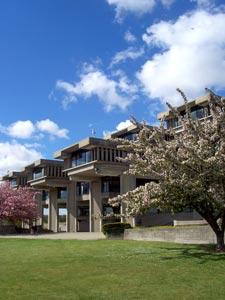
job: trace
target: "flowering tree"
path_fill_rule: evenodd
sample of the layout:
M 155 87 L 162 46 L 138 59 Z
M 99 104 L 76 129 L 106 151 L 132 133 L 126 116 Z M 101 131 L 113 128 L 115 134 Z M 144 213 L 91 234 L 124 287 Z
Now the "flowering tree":
M 111 205 L 117 205 L 124 201 L 127 206 L 127 215 L 134 215 L 144 212 L 150 208 L 153 207 L 175 211 L 180 211 L 186 208 L 192 208 L 198 212 L 208 223 L 216 234 L 217 240 L 217 250 L 224 250 L 225 206 L 225 99 L 208 90 L 210 112 L 211 116 L 202 120 L 193 119 L 191 115 L 189 104 L 184 94 L 179 90 L 183 97 L 186 111 L 185 115 L 181 115 L 179 111 L 168 105 L 172 114 L 179 119 L 182 129 L 181 133 L 176 133 L 173 128 L 165 129 L 163 119 L 160 127 L 149 128 L 143 124 L 135 122 L 141 129 L 137 141 L 121 141 L 121 146 L 129 152 L 125 160 L 129 165 L 128 174 L 147 176 L 152 176 L 158 180 L 149 183 L 125 194 L 111 199 Z
M 38 214 L 37 205 L 35 198 L 36 193 L 31 188 L 27 187 L 19 187 L 16 189 L 11 187 L 9 181 L 0 185 L 0 220 L 6 220 L 15 224 L 19 221 L 29 222 L 30 224 L 34 220 L 38 218 Z

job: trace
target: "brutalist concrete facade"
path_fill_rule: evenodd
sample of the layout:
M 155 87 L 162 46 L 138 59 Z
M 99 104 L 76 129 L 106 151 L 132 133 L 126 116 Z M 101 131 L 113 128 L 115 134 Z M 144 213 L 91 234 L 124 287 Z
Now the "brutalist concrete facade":
M 118 160 L 118 157 L 124 158 L 127 155 L 125 151 L 117 148 L 117 138 L 128 139 L 134 139 L 138 133 L 138 126 L 132 125 L 125 129 L 114 133 L 105 138 L 90 137 L 57 151 L 54 155 L 54 160 L 41 159 L 27 166 L 20 172 L 12 172 L 2 177 L 2 180 L 9 180 L 15 189 L 18 185 L 28 185 L 39 191 L 37 198 L 40 216 L 38 224 L 46 227 L 54 232 L 62 231 L 75 232 L 99 232 L 105 222 L 120 221 L 125 221 L 124 217 L 117 218 L 115 215 L 123 215 L 125 209 L 124 205 L 118 208 L 112 208 L 108 203 L 108 199 L 120 194 L 123 194 L 134 189 L 138 186 L 155 179 L 150 177 L 146 178 L 125 175 L 124 173 L 128 168 L 127 164 Z M 197 220 L 202 218 L 196 212 L 189 210 L 173 215 L 169 213 L 163 213 L 156 209 L 143 216 L 139 216 L 125 220 L 130 222 L 132 226 L 139 225 L 143 226 L 166 225 L 172 224 L 174 220 Z M 191 111 L 194 117 L 199 119 L 210 118 L 210 112 L 208 104 L 209 96 L 205 95 L 190 102 Z M 165 120 L 168 128 L 173 127 L 178 134 L 182 129 L 175 117 L 168 112 L 158 114 L 158 118 Z M 60 224 L 60 209 L 66 210 L 66 225 L 62 228 Z M 47 222 L 43 212 L 48 209 L 48 215 Z M 181 106 L 176 109 L 182 112 L 185 106 Z

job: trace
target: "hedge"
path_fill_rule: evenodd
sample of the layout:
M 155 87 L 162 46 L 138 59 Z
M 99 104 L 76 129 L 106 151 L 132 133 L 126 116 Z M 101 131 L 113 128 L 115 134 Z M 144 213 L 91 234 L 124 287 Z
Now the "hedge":
M 127 229 L 131 228 L 131 225 L 129 223 L 125 223 L 115 222 L 117 223 L 112 223 L 104 224 L 102 228 L 103 233 L 106 235 L 116 235 L 123 234 L 125 229 Z

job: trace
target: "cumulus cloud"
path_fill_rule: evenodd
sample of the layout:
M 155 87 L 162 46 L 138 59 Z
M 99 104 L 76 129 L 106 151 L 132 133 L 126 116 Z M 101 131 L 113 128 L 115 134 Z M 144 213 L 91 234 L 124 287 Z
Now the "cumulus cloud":
M 124 121 L 123 121 L 117 124 L 116 126 L 116 130 L 111 131 L 107 130 L 103 131 L 103 137 L 106 137 L 113 133 L 116 133 L 114 132 L 119 131 L 129 127 L 129 126 L 133 124 L 132 123 L 130 120 L 126 120 Z
M 142 67 L 137 76 L 143 85 L 145 92 L 152 98 L 159 98 L 164 102 L 168 101 L 175 105 L 180 104 L 180 97 L 176 91 L 177 86 L 182 89 L 191 97 L 197 97 L 203 93 L 205 87 L 211 87 L 218 90 L 224 88 L 225 84 L 225 14 L 221 13 L 211 14 L 203 10 L 199 10 L 192 13 L 181 16 L 174 22 L 168 22 L 162 21 L 149 27 L 143 36 L 143 40 L 151 47 L 158 47 L 159 51 L 152 56 Z
M 115 6 L 116 15 L 116 19 L 118 22 L 122 22 L 123 18 L 126 13 L 131 13 L 139 15 L 142 15 L 146 13 L 151 12 L 154 7 L 155 7 L 156 3 L 160 3 L 164 5 L 169 6 L 175 0 L 105 0 L 107 1 L 109 5 L 111 5 Z
M 191 0 L 191 2 L 196 2 L 198 6 L 198 7 L 205 8 L 213 7 L 215 3 L 215 1 L 213 0 Z
M 124 121 L 120 122 L 116 127 L 116 130 L 119 131 L 124 129 L 132 125 L 132 122 L 129 120 Z
M 124 38 L 127 42 L 132 43 L 136 41 L 136 38 L 129 30 L 125 32 L 124 37 Z
M 68 134 L 69 132 L 68 130 L 64 128 L 60 129 L 58 125 L 54 122 L 49 119 L 45 119 L 45 120 L 38 121 L 36 124 L 37 129 L 41 132 L 49 134 L 52 137 L 64 138 L 68 138 Z
M 46 133 L 51 135 L 52 136 L 62 138 L 68 138 L 68 130 L 63 128 L 63 129 L 59 128 L 59 126 L 54 122 L 48 119 L 39 121 L 35 124 L 31 121 L 29 120 L 23 121 L 19 120 L 13 123 L 8 126 L 4 126 L 0 124 L 0 132 L 5 134 L 13 138 L 26 139 L 43 137 L 43 133 Z
M 35 127 L 33 123 L 30 120 L 22 121 L 19 120 L 11 124 L 7 127 L 1 125 L 0 130 L 0 132 L 4 133 L 10 136 L 10 137 L 17 138 L 25 139 L 29 138 L 33 135 L 35 131 Z
M 129 47 L 128 49 L 118 52 L 116 54 L 112 59 L 110 66 L 111 67 L 120 63 L 123 63 L 129 59 L 131 60 L 135 60 L 142 56 L 144 53 L 144 48 L 137 49 L 133 47 Z
M 28 148 L 24 145 L 17 143 L 3 142 L 1 143 L 0 144 L 0 176 L 5 174 L 9 171 L 18 171 L 25 166 L 42 157 L 41 153 L 33 149 Z
M 116 80 L 109 77 L 102 71 L 98 69 L 92 69 L 91 67 L 90 71 L 82 73 L 78 82 L 72 83 L 66 82 L 61 80 L 57 81 L 56 86 L 58 90 L 64 91 L 66 97 L 73 98 L 75 102 L 78 97 L 82 97 L 86 99 L 96 96 L 101 103 L 103 103 L 104 107 L 106 111 L 110 111 L 113 109 L 118 108 L 124 110 L 132 103 L 135 97 L 134 93 L 136 89 L 135 90 L 135 86 L 130 83 L 128 79 L 124 76 Z

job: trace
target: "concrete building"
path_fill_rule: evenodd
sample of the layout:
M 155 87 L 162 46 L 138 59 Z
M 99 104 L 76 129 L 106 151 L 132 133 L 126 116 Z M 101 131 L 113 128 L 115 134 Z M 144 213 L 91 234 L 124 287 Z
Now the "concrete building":
M 54 155 L 54 160 L 41 159 L 27 166 L 20 172 L 12 172 L 2 177 L 2 180 L 9 180 L 14 188 L 20 185 L 28 185 L 40 192 L 37 198 L 40 215 L 38 224 L 46 227 L 54 232 L 62 231 L 75 232 L 96 232 L 101 231 L 103 222 L 124 221 L 124 217 L 118 218 L 114 214 L 123 215 L 125 208 L 123 205 L 117 208 L 109 206 L 108 199 L 120 194 L 123 194 L 156 178 L 136 177 L 123 174 L 128 168 L 127 164 L 118 160 L 117 158 L 125 158 L 127 153 L 123 150 L 117 148 L 117 138 L 132 140 L 136 138 L 138 131 L 137 126 L 132 125 L 127 128 L 111 134 L 105 138 L 90 137 L 59 150 Z M 191 210 L 187 210 L 173 215 L 169 213 L 161 212 L 158 209 L 150 210 L 148 214 L 127 220 L 133 225 L 151 226 L 152 225 L 165 225 L 173 223 L 174 220 L 197 220 L 202 218 L 197 213 Z M 192 118 L 204 119 L 210 117 L 209 94 L 189 102 Z M 178 120 L 171 112 L 163 112 L 158 115 L 158 119 L 165 121 L 167 128 L 173 128 L 178 134 L 182 129 Z M 67 212 L 64 226 L 61 221 L 60 210 Z M 183 105 L 177 108 L 181 113 L 185 113 L 185 107 Z M 48 216 L 46 216 L 46 211 L 48 211 Z
M 188 103 L 188 104 L 190 108 L 192 118 L 202 120 L 204 120 L 211 117 L 209 103 L 209 98 L 210 96 L 211 95 L 207 94 L 205 95 L 197 98 L 189 102 Z M 158 117 L 159 120 L 164 120 L 168 129 L 172 128 L 177 132 L 182 131 L 182 128 L 180 123 L 179 122 L 178 118 L 174 117 L 173 113 L 170 111 L 166 111 L 168 112 L 163 112 L 159 113 L 157 117 Z M 182 105 L 176 108 L 181 114 L 185 114 L 185 105 Z
M 114 138 L 134 139 L 139 129 L 134 124 L 128 128 L 112 134 L 104 139 L 98 138 L 90 137 L 56 152 L 54 156 L 56 159 L 60 159 L 64 161 L 64 172 L 68 175 L 69 179 L 73 184 L 74 191 L 72 192 L 73 196 L 70 200 L 72 209 L 71 214 L 75 217 L 70 223 L 70 231 L 87 231 L 92 232 L 101 231 L 101 227 L 104 222 L 114 219 L 111 214 L 123 214 L 125 207 L 113 208 L 108 204 L 108 199 L 120 194 L 125 193 L 152 179 L 150 178 L 137 178 L 134 176 L 128 176 L 124 174 L 128 167 L 126 163 L 116 160 L 120 157 L 123 158 L 127 155 L 125 151 L 117 149 L 118 142 Z M 134 225 L 135 220 L 129 220 Z

